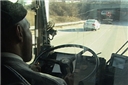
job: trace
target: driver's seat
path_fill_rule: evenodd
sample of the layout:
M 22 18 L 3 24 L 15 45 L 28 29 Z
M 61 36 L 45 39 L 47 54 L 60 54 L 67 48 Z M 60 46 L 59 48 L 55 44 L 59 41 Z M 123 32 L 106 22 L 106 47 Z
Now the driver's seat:
M 1 78 L 2 79 L 1 82 L 2 85 L 31 85 L 26 79 L 15 70 L 11 67 L 6 65 L 2 65 L 1 68 L 2 68 L 1 75 L 2 75 Z

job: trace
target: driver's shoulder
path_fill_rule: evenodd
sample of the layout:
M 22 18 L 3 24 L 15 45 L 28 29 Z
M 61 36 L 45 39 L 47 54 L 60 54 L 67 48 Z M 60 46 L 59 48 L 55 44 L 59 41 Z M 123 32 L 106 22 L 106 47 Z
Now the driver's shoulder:
M 12 59 L 8 60 L 6 60 L 6 62 L 2 63 L 2 65 L 6 65 L 12 67 L 14 69 L 27 80 L 30 84 L 35 85 L 66 85 L 65 81 L 63 79 L 52 76 L 48 74 L 37 72 L 32 70 L 29 66 L 29 65 L 22 61 L 19 61 L 14 59 L 10 60 Z

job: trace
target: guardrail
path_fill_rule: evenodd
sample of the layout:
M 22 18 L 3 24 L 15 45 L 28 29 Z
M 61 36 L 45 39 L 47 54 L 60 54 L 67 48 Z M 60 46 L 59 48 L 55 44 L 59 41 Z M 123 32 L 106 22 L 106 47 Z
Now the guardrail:
M 56 27 L 68 26 L 72 25 L 81 24 L 85 22 L 86 21 L 78 21 L 76 22 L 72 22 L 60 23 L 55 24 L 55 28 Z M 34 30 L 35 28 L 35 26 L 31 26 L 30 29 L 30 30 Z
M 77 24 L 81 24 L 85 22 L 86 21 L 79 21 L 75 22 L 72 22 L 60 23 L 55 24 L 55 27 L 67 26 Z

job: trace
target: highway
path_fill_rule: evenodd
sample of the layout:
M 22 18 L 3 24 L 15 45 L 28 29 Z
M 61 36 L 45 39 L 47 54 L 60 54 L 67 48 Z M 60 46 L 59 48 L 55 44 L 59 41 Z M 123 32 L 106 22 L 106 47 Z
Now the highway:
M 94 31 L 84 31 L 83 26 L 83 24 L 76 25 L 70 26 L 66 26 L 59 29 L 60 28 L 56 28 L 57 32 L 57 34 L 51 42 L 52 45 L 56 46 L 64 44 L 76 44 L 83 45 L 90 48 L 91 49 L 96 53 L 97 53 L 101 52 L 102 53 L 97 56 L 104 57 L 107 61 L 110 58 L 112 53 L 116 53 L 121 46 L 128 40 L 128 23 L 123 21 L 121 22 L 115 22 L 112 24 L 101 24 L 100 30 Z M 128 48 L 128 44 L 125 46 L 126 47 L 119 52 L 120 55 L 124 50 L 125 49 L 126 49 L 127 46 Z M 128 56 L 128 52 L 126 52 L 125 55 Z M 63 50 L 68 52 L 70 51 L 68 50 Z

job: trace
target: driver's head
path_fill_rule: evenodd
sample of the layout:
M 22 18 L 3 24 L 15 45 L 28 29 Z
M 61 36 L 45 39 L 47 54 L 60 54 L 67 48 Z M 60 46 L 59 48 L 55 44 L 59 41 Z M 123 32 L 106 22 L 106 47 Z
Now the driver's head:
M 25 17 L 27 13 L 26 9 L 20 4 L 16 3 L 13 3 L 9 1 L 1 1 L 1 51 L 3 52 L 7 52 L 14 53 L 20 56 L 21 56 L 22 59 L 26 62 L 30 60 L 31 60 L 32 56 L 32 38 L 31 33 L 29 29 L 30 28 L 30 24 L 29 23 Z

